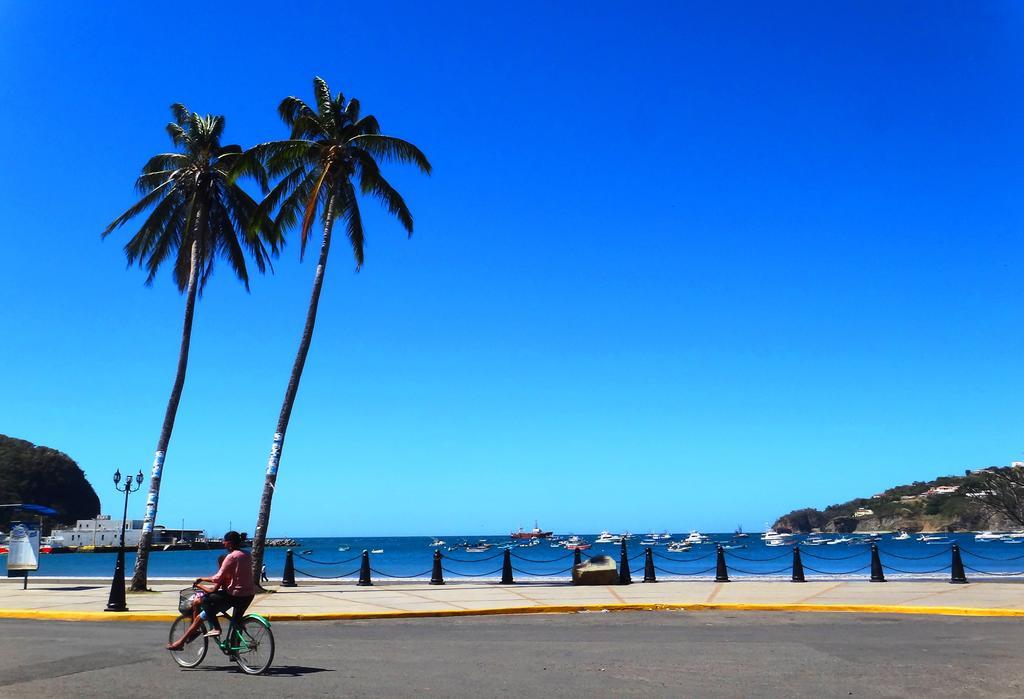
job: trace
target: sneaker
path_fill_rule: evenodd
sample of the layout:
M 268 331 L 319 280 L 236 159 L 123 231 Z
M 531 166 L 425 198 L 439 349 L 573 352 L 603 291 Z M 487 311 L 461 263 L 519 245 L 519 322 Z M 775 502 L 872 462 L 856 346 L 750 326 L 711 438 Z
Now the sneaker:
M 213 629 L 208 631 L 203 635 L 206 637 L 218 637 L 222 634 L 220 629 Z

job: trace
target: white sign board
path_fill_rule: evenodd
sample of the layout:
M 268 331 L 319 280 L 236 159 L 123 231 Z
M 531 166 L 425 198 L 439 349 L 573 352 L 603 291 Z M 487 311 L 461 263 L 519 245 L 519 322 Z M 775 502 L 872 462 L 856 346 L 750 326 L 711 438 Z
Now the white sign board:
M 38 524 L 13 522 L 8 545 L 9 549 L 7 563 L 8 571 L 33 571 L 38 570 L 40 538 L 40 530 Z

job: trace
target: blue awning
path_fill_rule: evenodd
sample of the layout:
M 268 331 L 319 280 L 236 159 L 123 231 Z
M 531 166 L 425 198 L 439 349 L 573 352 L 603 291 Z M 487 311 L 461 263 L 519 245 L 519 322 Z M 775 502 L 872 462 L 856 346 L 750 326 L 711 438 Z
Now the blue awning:
M 9 507 L 21 510 L 32 512 L 36 514 L 51 516 L 58 514 L 58 512 L 54 509 L 43 505 L 19 503 L 17 504 L 10 504 L 0 505 L 0 507 Z

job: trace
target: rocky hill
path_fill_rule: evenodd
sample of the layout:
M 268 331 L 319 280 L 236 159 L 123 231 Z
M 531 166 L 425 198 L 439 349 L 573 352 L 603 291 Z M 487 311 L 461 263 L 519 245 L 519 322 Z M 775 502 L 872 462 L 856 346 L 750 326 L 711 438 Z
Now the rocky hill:
M 99 499 L 76 462 L 62 452 L 22 440 L 0 435 L 0 504 L 21 502 L 45 505 L 57 510 L 59 514 L 51 521 L 47 517 L 44 523 L 44 532 L 54 523 L 71 524 L 77 519 L 84 519 L 96 516 L 100 509 Z M 6 530 L 11 519 L 20 516 L 8 508 L 0 508 L 0 528 Z
M 971 476 L 964 476 L 944 476 L 928 482 L 918 482 L 892 488 L 869 498 L 857 498 L 843 503 L 831 505 L 822 510 L 807 508 L 795 510 L 778 518 L 773 525 L 776 530 L 805 533 L 815 530 L 826 532 L 883 531 L 933 532 L 978 531 L 986 530 L 1003 531 L 1019 528 L 1006 517 L 987 510 L 978 499 L 966 496 L 961 492 Z

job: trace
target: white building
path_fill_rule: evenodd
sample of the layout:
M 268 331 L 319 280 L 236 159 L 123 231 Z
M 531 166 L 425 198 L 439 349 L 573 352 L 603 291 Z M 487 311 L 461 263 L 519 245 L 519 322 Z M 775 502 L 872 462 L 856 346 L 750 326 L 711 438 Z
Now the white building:
M 119 545 L 122 520 L 112 520 L 109 515 L 99 515 L 94 519 L 78 520 L 72 529 L 54 529 L 51 534 L 64 540 L 62 546 L 73 547 L 107 547 Z M 153 538 L 153 545 L 164 545 L 182 541 L 192 541 L 205 533 L 201 530 L 168 529 L 158 524 L 154 529 Z M 134 547 L 138 545 L 142 534 L 143 520 L 126 520 L 125 537 L 125 547 Z
M 873 509 L 865 508 L 861 507 L 854 512 L 853 516 L 857 518 L 872 516 L 874 515 Z
M 67 529 L 53 530 L 51 535 L 63 538 L 63 545 L 70 547 L 92 546 L 96 547 L 117 546 L 119 542 L 122 520 L 112 520 L 109 515 L 99 515 L 94 519 L 78 520 L 73 528 Z M 127 525 L 125 533 L 125 546 L 137 546 L 141 535 L 143 520 L 127 520 Z

